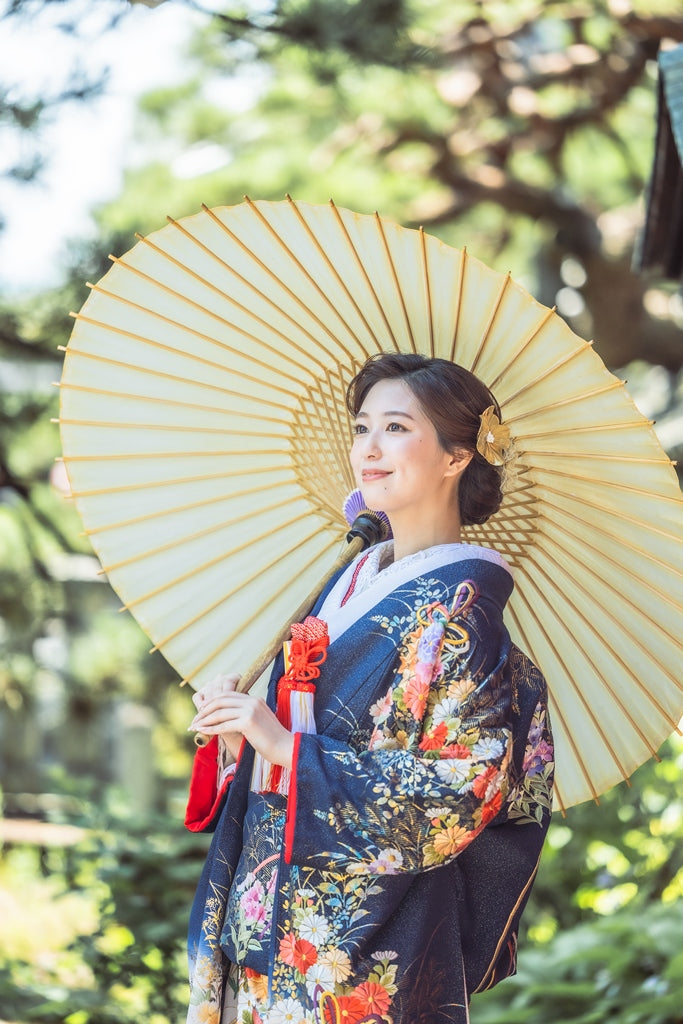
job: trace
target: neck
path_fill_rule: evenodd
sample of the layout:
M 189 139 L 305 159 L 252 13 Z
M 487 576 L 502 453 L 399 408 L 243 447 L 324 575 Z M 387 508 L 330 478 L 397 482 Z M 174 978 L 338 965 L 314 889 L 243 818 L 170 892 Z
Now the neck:
M 408 523 L 404 524 L 391 520 L 392 531 L 394 535 L 394 561 L 436 545 L 461 542 L 461 531 L 459 517 L 443 523 L 438 522 L 426 523 Z

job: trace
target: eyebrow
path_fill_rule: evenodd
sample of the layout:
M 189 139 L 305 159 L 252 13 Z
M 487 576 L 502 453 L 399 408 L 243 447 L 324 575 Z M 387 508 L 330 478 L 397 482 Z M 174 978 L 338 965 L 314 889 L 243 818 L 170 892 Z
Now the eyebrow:
M 394 416 L 400 416 L 411 420 L 415 420 L 410 414 L 404 411 L 398 410 L 387 410 L 380 415 L 387 417 Z M 360 410 L 355 417 L 357 419 L 363 417 L 367 418 L 369 414 Z

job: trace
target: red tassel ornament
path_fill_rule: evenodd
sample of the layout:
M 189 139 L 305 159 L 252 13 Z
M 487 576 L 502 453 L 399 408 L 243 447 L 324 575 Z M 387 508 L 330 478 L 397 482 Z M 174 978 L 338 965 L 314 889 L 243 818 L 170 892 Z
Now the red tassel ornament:
M 276 712 L 278 720 L 291 732 L 315 734 L 316 730 L 314 714 L 315 679 L 320 676 L 320 667 L 326 659 L 329 642 L 327 623 L 313 616 L 308 616 L 303 623 L 294 623 L 291 628 L 292 638 L 283 645 L 285 672 L 278 682 Z M 290 771 L 280 765 L 273 765 L 256 753 L 252 778 L 252 789 L 257 792 L 276 792 L 286 796 L 289 791 Z

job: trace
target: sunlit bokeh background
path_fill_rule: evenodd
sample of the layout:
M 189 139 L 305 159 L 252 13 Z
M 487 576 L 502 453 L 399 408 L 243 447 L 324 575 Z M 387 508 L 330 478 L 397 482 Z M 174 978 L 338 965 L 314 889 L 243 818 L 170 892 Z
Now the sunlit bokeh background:
M 680 280 L 633 263 L 643 225 L 658 122 L 658 53 L 683 44 L 683 14 L 679 0 L 470 0 L 281 0 L 128 2 L 119 0 L 0 0 L 0 589 L 0 1021 L 52 1024 L 173 1024 L 184 1019 L 183 930 L 208 838 L 184 834 L 181 817 L 193 747 L 186 731 L 191 701 L 102 578 L 69 498 L 60 465 L 56 389 L 71 322 L 94 281 L 142 234 L 200 208 L 252 198 L 327 201 L 418 225 L 513 276 L 587 338 L 627 386 L 673 459 L 683 456 L 683 304 Z M 683 1000 L 683 744 L 675 737 L 631 781 L 553 823 L 542 868 L 526 917 L 518 977 L 472 1002 L 473 1024 L 680 1023 Z

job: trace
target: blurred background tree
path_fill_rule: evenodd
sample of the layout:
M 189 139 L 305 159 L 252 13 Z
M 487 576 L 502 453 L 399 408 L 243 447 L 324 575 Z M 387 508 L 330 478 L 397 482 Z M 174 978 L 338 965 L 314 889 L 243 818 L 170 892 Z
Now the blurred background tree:
M 117 600 L 101 577 L 59 475 L 55 389 L 72 310 L 88 295 L 84 283 L 106 273 L 108 253 L 122 254 L 144 233 L 206 205 L 239 203 L 242 196 L 326 201 L 420 225 L 517 279 L 594 344 L 612 370 L 625 374 L 638 405 L 668 433 L 670 456 L 681 456 L 683 307 L 677 283 L 635 273 L 632 263 L 652 161 L 658 48 L 683 41 L 680 0 L 486 0 L 282 0 L 212 4 L 188 42 L 184 75 L 141 97 L 135 151 L 119 197 L 96 210 L 97 238 L 73 240 L 57 288 L 0 299 L 0 769 L 7 817 L 63 819 L 92 830 L 75 848 L 42 846 L 35 836 L 6 843 L 0 881 L 6 911 L 0 930 L 0 1006 L 14 1020 L 89 1022 L 181 1020 L 183 920 L 206 841 L 183 839 L 177 820 L 191 754 L 184 731 L 190 703 L 162 658 L 147 656 L 147 642 L 130 616 L 116 616 Z M 673 940 L 681 926 L 683 816 L 680 743 L 670 743 L 662 763 L 647 765 L 625 786 L 555 823 L 529 914 L 520 977 L 474 1002 L 474 1022 L 609 1021 L 670 1024 L 682 1020 L 683 966 Z M 24 95 L 18 83 L 2 82 L 0 120 L 5 137 L 24 140 L 3 173 L 30 183 L 48 158 L 40 131 L 58 104 L 91 102 L 106 85 L 106 73 L 87 77 L 76 66 L 47 96 Z M 65 34 L 79 39 L 83 7 L 78 0 L 8 0 L 0 21 L 57 16 Z M 110 0 L 101 29 L 114 37 L 130 5 Z M 130 758 L 153 765 L 152 789 L 131 781 Z M 153 9 L 147 20 L 150 46 L 155 46 Z M 122 823 L 131 807 L 139 813 L 138 822 Z M 35 937 L 57 928 L 60 941 Z M 127 786 L 123 801 L 112 784 Z

